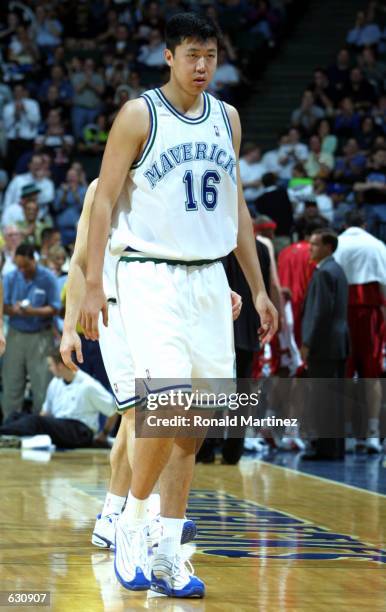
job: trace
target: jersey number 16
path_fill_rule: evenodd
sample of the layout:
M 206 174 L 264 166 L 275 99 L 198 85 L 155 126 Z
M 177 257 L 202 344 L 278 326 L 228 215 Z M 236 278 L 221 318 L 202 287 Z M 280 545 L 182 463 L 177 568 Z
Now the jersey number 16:
M 209 211 L 214 210 L 217 204 L 218 196 L 218 191 L 216 187 L 216 184 L 220 183 L 221 178 L 218 172 L 214 170 L 208 170 L 204 172 L 201 181 L 201 204 Z M 183 180 L 186 190 L 186 195 L 185 206 L 187 211 L 198 210 L 198 204 L 194 193 L 193 176 L 192 170 L 187 170 L 184 175 Z

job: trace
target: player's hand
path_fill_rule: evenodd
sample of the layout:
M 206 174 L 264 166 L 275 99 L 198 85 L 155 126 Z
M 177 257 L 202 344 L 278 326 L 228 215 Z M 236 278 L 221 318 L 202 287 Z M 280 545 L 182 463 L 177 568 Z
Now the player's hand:
M 86 290 L 86 295 L 81 309 L 81 313 L 79 321 L 84 331 L 84 334 L 87 339 L 95 340 L 99 339 L 98 321 L 100 312 L 102 312 L 103 319 L 103 323 L 106 327 L 108 324 L 108 312 L 106 296 L 101 285 L 95 285 L 91 286 L 87 283 Z
M 234 321 L 237 320 L 240 315 L 242 306 L 242 300 L 241 296 L 237 293 L 231 290 L 232 315 Z
M 6 347 L 6 341 L 3 330 L 4 329 L 0 329 L 0 356 L 4 354 Z
M 259 339 L 263 345 L 271 341 L 278 329 L 278 313 L 265 291 L 261 291 L 257 296 L 255 303 L 255 307 L 261 321 L 261 326 L 258 331 Z
M 78 363 L 83 363 L 83 358 L 80 338 L 78 334 L 75 330 L 67 331 L 69 330 L 64 329 L 60 345 L 60 351 L 64 365 L 74 372 L 78 371 L 78 366 L 73 362 L 72 357 L 72 353 L 75 352 Z

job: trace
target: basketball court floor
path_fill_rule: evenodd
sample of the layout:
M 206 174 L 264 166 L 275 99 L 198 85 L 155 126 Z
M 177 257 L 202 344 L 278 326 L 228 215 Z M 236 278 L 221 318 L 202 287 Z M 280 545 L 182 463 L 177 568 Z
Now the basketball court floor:
M 44 607 L 8 606 L 9 610 L 41 609 L 62 612 L 117 612 L 154 609 L 170 612 L 226 612 L 230 611 L 293 612 L 386 611 L 386 465 L 384 457 L 368 458 L 330 467 L 306 468 L 309 473 L 299 472 L 296 457 L 287 455 L 272 462 L 244 457 L 238 466 L 198 465 L 189 506 L 189 513 L 198 523 L 198 536 L 194 545 L 185 545 L 186 555 L 191 555 L 195 571 L 207 583 L 207 597 L 203 600 L 178 600 L 125 591 L 116 581 L 113 568 L 113 554 L 93 547 L 89 541 L 96 514 L 100 511 L 109 472 L 107 451 L 88 450 L 56 453 L 50 457 L 26 454 L 13 450 L 0 450 L 0 591 L 21 592 L 50 592 L 50 605 Z

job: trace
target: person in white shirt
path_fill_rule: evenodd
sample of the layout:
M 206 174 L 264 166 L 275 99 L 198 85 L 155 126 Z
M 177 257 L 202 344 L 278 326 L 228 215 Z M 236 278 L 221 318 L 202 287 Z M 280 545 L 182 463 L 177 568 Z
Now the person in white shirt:
M 116 421 L 114 397 L 97 381 L 81 370 L 73 372 L 63 364 L 59 351 L 55 351 L 48 359 L 48 366 L 54 377 L 48 387 L 45 400 L 40 415 L 13 413 L 0 428 L 0 447 L 2 435 L 22 437 L 45 434 L 50 436 L 53 444 L 61 448 L 76 448 L 90 446 L 99 429 L 99 418 L 100 412 L 108 417 L 103 431 L 107 433 Z
M 366 231 L 363 215 L 356 211 L 352 211 L 346 215 L 346 230 L 339 236 L 337 249 L 334 254 L 335 259 L 343 269 L 348 281 L 349 287 L 348 320 L 350 335 L 350 354 L 347 366 L 347 377 L 352 379 L 355 375 L 364 380 L 365 395 L 367 400 L 367 426 L 366 447 L 369 453 L 381 452 L 380 435 L 380 416 L 382 400 L 382 391 L 380 381 L 383 370 L 383 346 L 386 335 L 383 310 L 386 285 L 386 245 Z M 355 450 L 355 442 L 353 435 L 352 422 L 346 423 L 347 450 Z
M 37 198 L 40 190 L 34 183 L 30 183 L 23 186 L 21 191 L 20 200 L 19 202 L 12 204 L 5 209 L 2 215 L 1 224 L 3 227 L 17 224 L 25 221 L 24 207 L 27 201 L 33 200 L 37 202 Z
M 160 31 L 157 29 L 152 29 L 149 35 L 149 41 L 147 45 L 141 46 L 138 56 L 138 62 L 141 63 L 150 68 L 161 68 L 165 66 L 165 62 L 164 55 L 165 44 L 162 39 Z
M 14 262 L 14 258 L 17 247 L 20 245 L 23 239 L 23 235 L 18 227 L 14 225 L 10 225 L 3 228 L 2 233 L 4 240 L 4 245 L 3 249 L 2 249 L 5 261 L 3 266 L 1 270 L 1 275 L 3 279 L 6 274 L 15 270 L 16 266 Z
M 261 160 L 261 149 L 256 143 L 250 142 L 246 142 L 243 148 L 243 153 L 239 161 L 240 173 L 244 196 L 249 209 L 254 215 L 256 211 L 255 208 L 255 201 L 263 191 L 262 186 L 261 179 L 265 172 L 265 167 Z
M 225 98 L 226 99 L 230 97 L 229 95 L 231 88 L 237 86 L 240 81 L 240 74 L 236 67 L 232 64 L 229 61 L 226 51 L 224 49 L 219 51 L 217 67 L 209 88 L 209 91 L 218 95 L 221 99 Z
M 25 185 L 33 183 L 39 188 L 39 192 L 37 200 L 39 205 L 39 217 L 40 219 L 47 215 L 48 209 L 48 205 L 55 199 L 55 189 L 53 181 L 46 176 L 46 172 L 43 163 L 43 159 L 41 155 L 33 155 L 29 165 L 29 172 L 17 175 L 11 180 L 4 195 L 3 208 L 3 212 L 11 205 L 19 202 L 20 200 L 22 189 Z
M 298 128 L 291 128 L 288 133 L 287 143 L 281 145 L 278 152 L 278 163 L 280 168 L 279 177 L 282 179 L 289 180 L 292 178 L 293 170 L 296 164 L 300 162 L 305 162 L 308 157 L 309 153 L 308 147 L 304 144 L 300 142 L 300 134 Z
M 7 162 L 12 170 L 15 163 L 22 153 L 33 148 L 33 142 L 38 134 L 38 130 L 41 119 L 39 103 L 29 97 L 25 86 L 19 83 L 14 86 L 13 92 L 14 100 L 4 105 L 2 117 L 8 143 Z

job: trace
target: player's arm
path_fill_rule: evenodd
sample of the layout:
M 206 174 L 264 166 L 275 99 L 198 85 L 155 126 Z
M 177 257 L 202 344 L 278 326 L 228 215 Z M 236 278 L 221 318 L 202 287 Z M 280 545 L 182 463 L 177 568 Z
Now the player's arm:
M 66 304 L 63 331 L 60 347 L 61 356 L 65 365 L 75 372 L 78 368 L 72 360 L 72 353 L 75 351 L 78 363 L 83 363 L 80 339 L 76 331 L 76 326 L 79 319 L 81 307 L 85 296 L 86 288 L 85 272 L 86 268 L 87 242 L 88 232 L 91 210 L 95 195 L 98 179 L 95 179 L 89 186 L 85 195 L 82 211 L 78 224 L 75 245 L 73 254 L 71 258 L 67 282 L 66 293 Z
M 257 253 L 251 218 L 244 198 L 238 163 L 241 140 L 241 127 L 238 113 L 234 107 L 226 105 L 229 118 L 232 127 L 233 137 L 233 143 L 237 159 L 238 216 L 238 231 L 237 246 L 234 252 L 247 281 L 251 291 L 255 307 L 260 317 L 261 322 L 260 339 L 264 342 L 269 342 L 277 331 L 278 325 L 278 315 L 276 310 L 269 298 L 266 292 Z
M 97 188 L 90 218 L 87 249 L 86 294 L 82 309 L 82 320 L 87 336 L 94 340 L 98 339 L 98 318 L 100 310 L 108 310 L 102 284 L 102 272 L 105 249 L 111 225 L 112 213 L 131 167 L 140 152 L 149 132 L 150 121 L 146 103 L 142 98 L 126 103 L 119 112 L 114 122 L 109 135 L 104 154 Z

